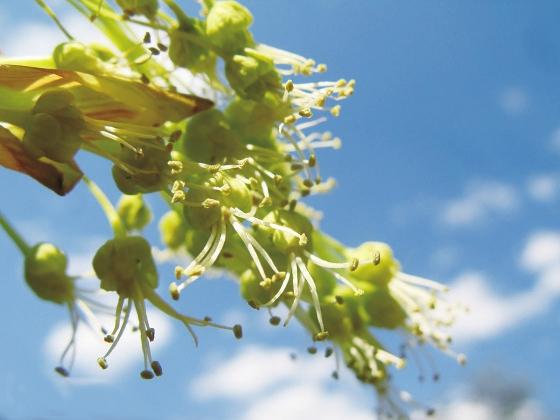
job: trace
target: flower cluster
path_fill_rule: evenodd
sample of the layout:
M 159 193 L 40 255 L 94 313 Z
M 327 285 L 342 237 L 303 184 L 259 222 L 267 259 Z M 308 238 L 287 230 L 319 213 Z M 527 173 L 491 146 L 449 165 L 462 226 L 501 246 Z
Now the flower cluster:
M 159 220 L 162 242 L 172 252 L 184 251 L 192 256 L 190 263 L 175 268 L 167 288 L 174 301 L 213 266 L 225 269 L 239 279 L 241 296 L 255 309 L 287 305 L 286 326 L 293 317 L 307 329 L 314 342 L 328 342 L 325 355 L 338 354 L 361 382 L 373 385 L 389 412 L 400 412 L 402 401 L 390 386 L 391 370 L 405 367 L 407 352 L 428 343 L 464 362 L 464 356 L 452 353 L 446 328 L 452 324 L 457 309 L 442 296 L 447 289 L 438 283 L 403 273 L 388 244 L 368 241 L 356 248 L 347 247 L 320 231 L 309 208 L 301 202 L 306 196 L 328 192 L 335 181 L 321 176 L 317 151 L 322 148 L 339 149 L 341 140 L 317 129 L 331 116 L 341 115 L 341 101 L 354 94 L 355 80 L 315 81 L 328 70 L 326 65 L 255 41 L 250 31 L 252 13 L 234 0 L 202 0 L 202 18 L 190 17 L 172 0 L 116 1 L 116 8 L 101 0 L 67 0 L 105 33 L 113 48 L 82 44 L 69 36 L 69 41 L 57 46 L 50 57 L 15 63 L 6 58 L 0 66 L 0 152 L 0 165 L 28 174 L 48 186 L 53 175 L 66 187 L 54 190 L 65 195 L 81 177 L 87 184 L 112 225 L 115 234 L 94 255 L 93 266 L 102 290 L 117 294 L 114 329 L 103 334 L 109 350 L 97 360 L 101 368 L 108 368 L 108 357 L 118 343 L 132 313 L 136 314 L 144 365 L 141 375 L 145 380 L 162 374 L 161 365 L 151 357 L 150 342 L 156 338 L 146 313 L 146 302 L 185 325 L 194 338 L 193 326 L 230 329 L 240 339 L 241 326 L 228 327 L 179 313 L 156 292 L 159 279 L 149 243 L 140 232 L 153 218 L 141 195 L 158 192 L 170 209 Z M 75 307 L 84 301 L 74 290 L 73 279 L 65 275 L 66 259 L 56 249 L 44 244 L 25 251 L 27 283 L 40 298 L 69 305 L 73 327 L 77 319 Z M 74 159 L 80 149 L 113 162 L 112 176 L 123 197 L 115 210 L 98 186 L 83 176 Z M 402 354 L 391 351 L 375 336 L 375 329 L 397 330 L 405 337 Z M 145 28 L 143 39 L 134 39 L 129 25 Z M 49 8 L 41 3 L 66 34 L 70 35 Z M 273 326 L 282 322 L 278 316 L 270 315 Z M 191 95 L 193 90 L 208 98 Z

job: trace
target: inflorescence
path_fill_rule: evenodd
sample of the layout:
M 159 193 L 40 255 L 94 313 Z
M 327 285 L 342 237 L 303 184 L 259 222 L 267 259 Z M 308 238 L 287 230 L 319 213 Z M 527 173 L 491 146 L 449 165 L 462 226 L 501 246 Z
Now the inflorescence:
M 153 217 L 141 195 L 158 192 L 170 209 L 159 220 L 161 240 L 170 252 L 191 254 L 192 260 L 167 274 L 169 295 L 175 301 L 212 267 L 225 269 L 239 279 L 241 295 L 255 310 L 265 306 L 271 313 L 270 323 L 277 326 L 283 321 L 271 311 L 281 303 L 289 309 L 282 325 L 294 318 L 308 330 L 313 342 L 328 342 L 324 356 L 336 355 L 337 365 L 333 377 L 338 378 L 340 357 L 360 381 L 372 385 L 380 398 L 381 412 L 401 415 L 412 398 L 391 387 L 391 370 L 404 368 L 409 354 L 415 354 L 417 348 L 429 344 L 465 363 L 465 357 L 452 352 L 447 328 L 453 323 L 459 307 L 445 300 L 446 287 L 436 282 L 403 273 L 388 244 L 370 241 L 352 249 L 319 231 L 313 211 L 301 202 L 306 196 L 329 192 L 335 181 L 322 178 L 317 152 L 322 148 L 340 149 L 340 139 L 318 129 L 329 118 L 341 115 L 341 102 L 354 94 L 355 80 L 315 80 L 327 72 L 327 65 L 255 41 L 250 31 L 252 13 L 235 1 L 202 0 L 201 18 L 189 16 L 172 0 L 116 0 L 116 8 L 104 0 L 67 0 L 105 34 L 112 47 L 81 43 L 73 38 L 43 1 L 38 1 L 70 39 L 56 47 L 50 57 L 29 60 L 0 60 L 0 144 L 23 164 L 15 166 L 0 156 L 0 164 L 27 174 L 64 195 L 82 178 L 104 210 L 115 235 L 99 248 L 92 262 L 102 290 L 118 295 L 112 330 L 102 329 L 95 320 L 94 309 L 108 310 L 74 288 L 75 279 L 66 275 L 66 257 L 49 243 L 24 248 L 26 282 L 39 297 L 69 307 L 73 334 L 56 370 L 67 377 L 72 363 L 64 366 L 80 317 L 94 325 L 109 347 L 97 362 L 103 370 L 109 366 L 108 359 L 135 313 L 144 363 L 141 377 L 147 379 L 163 374 L 161 364 L 152 358 L 150 343 L 157 337 L 147 317 L 146 302 L 185 325 L 196 341 L 193 327 L 213 327 L 231 330 L 237 339 L 242 337 L 241 325 L 229 327 L 182 314 L 157 293 L 159 279 L 150 244 L 140 233 Z M 93 182 L 84 177 L 74 158 L 81 149 L 111 161 L 114 181 L 123 196 L 116 209 Z M 401 353 L 389 350 L 374 336 L 376 327 L 401 333 L 404 338 Z M 130 25 L 146 30 L 141 40 L 131 36 Z M 4 221 L 1 226 L 21 245 L 12 228 Z M 308 352 L 318 353 L 315 343 Z

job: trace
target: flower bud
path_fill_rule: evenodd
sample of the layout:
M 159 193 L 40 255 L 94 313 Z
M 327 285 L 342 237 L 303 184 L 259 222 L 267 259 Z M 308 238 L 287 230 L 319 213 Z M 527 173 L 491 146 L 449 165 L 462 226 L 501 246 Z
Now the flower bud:
M 241 147 L 238 136 L 232 131 L 230 126 L 224 116 L 219 110 L 213 109 L 196 115 L 189 119 L 186 126 L 185 133 L 182 139 L 182 146 L 185 154 L 193 160 L 211 164 L 222 161 L 225 158 L 232 158 L 239 154 Z
M 253 18 L 250 12 L 236 1 L 217 1 L 209 11 L 206 22 L 206 33 L 212 44 L 224 54 L 232 54 L 242 50 L 253 45 L 252 37 L 248 30 L 252 22 Z
M 26 256 L 24 265 L 25 277 L 27 284 L 34 292 L 38 296 L 42 299 L 61 304 L 67 302 L 72 302 L 74 294 L 74 286 L 73 279 L 66 275 L 67 261 L 65 254 L 53 245 L 49 243 L 41 243 L 34 246 Z
M 272 287 L 263 287 L 261 284 L 262 280 L 254 271 L 249 269 L 244 272 L 240 277 L 240 288 L 241 296 L 247 301 L 260 306 L 265 304 L 271 300 L 276 290 Z M 277 304 L 279 301 L 276 301 Z
M 136 195 L 123 195 L 118 203 L 117 210 L 119 215 L 127 230 L 141 230 L 147 225 L 148 225 L 152 218 L 152 212 L 143 199 L 142 195 L 138 194 Z
M 193 38 L 201 36 L 198 31 L 192 30 L 188 31 L 182 28 L 178 28 L 170 31 L 169 57 L 173 63 L 177 66 L 189 69 L 192 73 L 204 73 L 214 78 L 216 61 L 216 57 L 211 50 L 202 46 L 193 40 Z
M 125 14 L 130 15 L 138 14 L 143 15 L 150 19 L 150 18 L 154 18 L 157 13 L 158 9 L 158 0 L 116 0 L 116 2 L 121 8 Z
M 253 50 L 247 50 L 245 55 L 237 54 L 226 61 L 225 75 L 230 85 L 240 97 L 259 101 L 264 97 L 267 92 L 278 93 L 282 86 L 280 77 L 274 66 L 273 60 Z
M 161 241 L 170 249 L 175 251 L 184 243 L 187 230 L 187 226 L 184 220 L 178 212 L 172 210 L 164 214 L 160 220 L 159 226 Z
M 93 259 L 93 267 L 97 276 L 101 281 L 101 288 L 107 291 L 116 291 L 121 297 L 131 297 L 133 293 L 135 282 L 144 284 L 151 288 L 156 288 L 158 284 L 158 276 L 156 266 L 151 253 L 150 245 L 143 237 L 137 236 L 130 236 L 128 237 L 119 237 L 108 241 L 99 248 Z
M 83 44 L 73 41 L 69 42 L 61 43 L 53 50 L 53 59 L 57 68 L 66 70 L 79 71 L 89 73 L 103 73 L 103 63 L 97 55 L 95 50 Z
M 339 305 L 332 296 L 325 299 L 325 304 L 322 305 L 322 315 L 325 328 L 329 333 L 329 337 L 334 341 L 347 340 L 351 339 L 354 334 L 365 327 L 364 317 L 357 299 L 347 288 L 342 288 L 338 287 L 336 290 L 336 296 L 339 296 L 344 303 Z M 314 316 L 314 309 L 310 307 L 309 312 L 310 316 Z
M 116 184 L 120 191 L 126 194 L 131 195 L 158 191 L 164 189 L 167 183 L 169 174 L 168 163 L 170 159 L 170 154 L 167 150 L 157 147 L 151 147 L 140 154 L 133 151 L 128 148 L 123 148 L 120 153 L 120 159 L 130 168 L 130 172 L 117 165 L 113 166 L 112 173 Z
M 263 226 L 259 226 L 259 230 L 267 234 L 276 248 L 281 252 L 287 254 L 294 252 L 298 253 L 303 249 L 310 246 L 311 236 L 314 229 L 309 219 L 297 212 L 279 209 L 267 214 L 263 220 L 268 223 L 272 223 L 290 228 L 294 233 Z
M 387 244 L 379 242 L 366 242 L 356 248 L 348 251 L 349 258 L 356 258 L 361 261 L 366 261 L 366 263 L 361 263 L 357 269 L 352 274 L 353 277 L 361 281 L 378 286 L 383 286 L 387 285 L 400 269 L 399 263 L 393 256 L 392 250 Z
M 407 315 L 404 310 L 394 298 L 386 287 L 379 287 L 367 292 L 362 296 L 364 308 L 369 317 L 369 325 L 376 327 L 390 329 L 395 329 L 404 325 Z
M 189 225 L 196 229 L 206 230 L 213 226 L 221 218 L 221 210 L 220 206 L 202 207 L 198 207 L 184 206 L 184 215 Z M 208 197 L 208 193 L 197 190 L 191 190 L 185 195 L 188 201 L 198 202 L 203 203 Z
M 25 134 L 23 138 L 23 146 L 29 154 L 37 158 L 46 157 L 55 161 L 65 163 L 71 161 L 81 145 L 80 131 L 86 126 L 79 110 L 72 105 L 74 98 L 72 94 L 65 90 L 59 89 L 45 91 L 37 100 L 31 112 L 31 116 L 25 130 Z
M 225 116 L 231 128 L 237 132 L 241 141 L 273 149 L 277 149 L 277 144 L 275 139 L 272 135 L 273 130 L 279 120 L 281 121 L 292 112 L 289 103 L 283 101 L 276 93 L 266 92 L 263 98 L 258 102 L 251 100 L 238 99 L 231 102 L 225 111 Z

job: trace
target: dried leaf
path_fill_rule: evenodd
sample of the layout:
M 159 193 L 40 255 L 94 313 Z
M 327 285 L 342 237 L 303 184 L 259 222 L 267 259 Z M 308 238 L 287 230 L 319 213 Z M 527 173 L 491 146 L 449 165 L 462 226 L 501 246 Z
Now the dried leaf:
M 38 160 L 28 155 L 24 149 L 20 140 L 4 127 L 0 126 L 0 165 L 12 170 L 27 174 L 48 188 L 60 195 L 64 195 L 71 191 L 83 175 L 79 168 L 74 162 L 71 164 L 64 164 L 46 160 Z

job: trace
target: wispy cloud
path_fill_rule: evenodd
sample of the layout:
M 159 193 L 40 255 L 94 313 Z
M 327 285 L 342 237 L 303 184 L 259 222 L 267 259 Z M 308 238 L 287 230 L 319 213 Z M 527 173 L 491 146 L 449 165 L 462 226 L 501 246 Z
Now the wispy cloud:
M 511 86 L 504 89 L 499 95 L 498 102 L 502 110 L 506 113 L 510 115 L 519 115 L 524 113 L 528 109 L 529 105 L 529 97 L 525 89 L 521 87 L 517 86 Z
M 466 342 L 472 342 L 491 338 L 500 334 L 526 320 L 545 312 L 552 302 L 553 296 L 549 295 L 538 285 L 528 291 L 510 295 L 505 295 L 492 290 L 486 277 L 479 273 L 472 272 L 461 275 L 451 286 L 453 299 L 467 305 L 469 309 L 468 313 L 459 317 L 453 328 L 453 336 L 457 341 Z
M 355 382 L 338 382 L 335 390 L 330 390 L 328 385 L 332 382 L 331 373 L 334 367 L 334 360 L 315 357 L 293 359 L 289 355 L 294 351 L 288 348 L 271 348 L 260 346 L 247 346 L 234 356 L 225 358 L 222 362 L 214 362 L 214 366 L 190 383 L 190 390 L 198 399 L 230 398 L 240 404 L 236 414 L 230 414 L 232 418 L 239 420 L 259 420 L 265 418 L 269 420 L 305 420 L 311 418 L 320 418 L 324 420 L 338 420 L 342 418 L 361 420 L 372 419 L 372 408 L 360 404 L 362 391 Z
M 519 195 L 517 191 L 513 186 L 497 181 L 477 181 L 468 185 L 463 195 L 448 202 L 444 207 L 442 216 L 445 223 L 451 226 L 466 226 L 478 223 L 493 215 L 508 213 L 517 209 L 519 205 Z
M 559 153 L 560 153 L 560 128 L 557 128 L 552 134 L 550 138 L 550 147 L 555 151 Z
M 471 342 L 492 338 L 498 335 L 548 311 L 552 305 L 560 295 L 560 242 L 560 232 L 543 231 L 533 234 L 529 237 L 521 257 L 522 267 L 535 273 L 537 279 L 533 286 L 524 291 L 511 294 L 498 293 L 490 287 L 491 282 L 483 274 L 476 272 L 469 272 L 462 275 L 451 284 L 451 294 L 453 299 L 464 303 L 470 308 L 469 313 L 460 317 L 453 329 L 453 335 L 458 341 Z
M 541 174 L 530 177 L 527 182 L 527 192 L 531 198 L 539 202 L 544 202 L 542 203 L 550 202 L 556 199 L 560 192 L 560 176 L 557 174 Z
M 489 420 L 510 419 L 545 420 L 545 415 L 540 405 L 535 400 L 529 400 L 525 401 L 511 413 L 504 417 L 495 406 L 487 401 L 481 401 L 466 397 L 459 397 L 454 399 L 446 405 L 439 406 L 436 410 L 435 415 L 427 417 L 423 411 L 417 411 L 412 414 L 411 420 L 425 420 L 429 419 L 446 420 Z
M 522 254 L 521 262 L 523 267 L 534 272 L 543 272 L 560 264 L 560 232 L 556 231 L 542 231 L 531 234 L 529 238 Z

